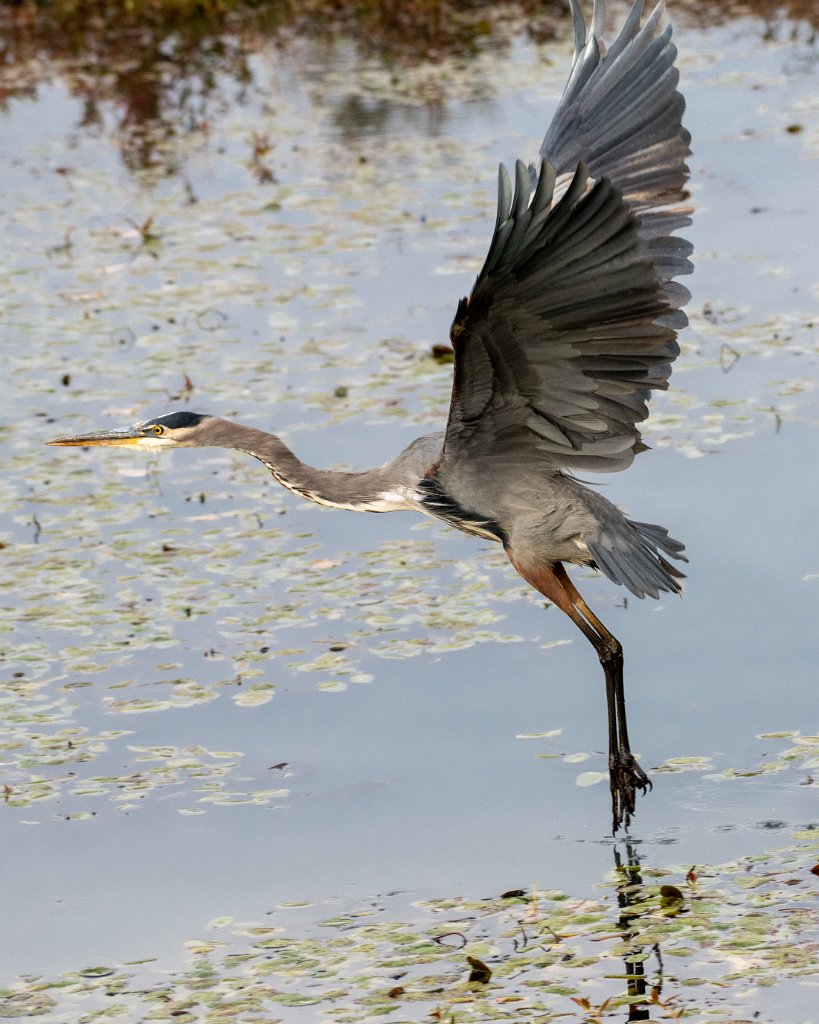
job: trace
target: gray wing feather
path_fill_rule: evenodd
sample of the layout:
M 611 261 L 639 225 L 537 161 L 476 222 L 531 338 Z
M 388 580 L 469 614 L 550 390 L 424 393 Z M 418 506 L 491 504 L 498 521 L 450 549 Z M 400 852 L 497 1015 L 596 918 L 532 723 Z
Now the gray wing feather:
M 587 540 L 587 545 L 597 567 L 616 583 L 624 585 L 637 597 L 651 596 L 656 599 L 661 591 L 681 592 L 684 574 L 668 562 L 664 555 L 687 562 L 683 553 L 684 545 L 670 537 L 664 527 L 623 519 L 608 519 L 598 536 Z
M 590 36 L 576 0 L 572 0 L 576 51 L 569 80 L 541 150 L 540 174 L 517 162 L 514 188 L 503 166 L 499 174 L 497 221 L 487 257 L 469 299 L 461 302 L 451 332 L 456 356 L 452 401 L 441 469 L 452 456 L 466 452 L 471 459 L 533 444 L 539 456 L 557 468 L 622 470 L 643 447 L 636 424 L 646 418 L 651 390 L 666 387 L 678 349 L 675 332 L 688 322 L 680 309 L 690 294 L 672 278 L 691 271 L 689 242 L 669 234 L 690 221 L 684 206 L 689 136 L 680 123 L 684 102 L 678 91 L 670 27 L 661 32 L 659 6 L 640 29 L 642 0 L 637 0 L 616 40 L 605 53 L 601 40 L 606 10 L 601 0 L 595 2 Z

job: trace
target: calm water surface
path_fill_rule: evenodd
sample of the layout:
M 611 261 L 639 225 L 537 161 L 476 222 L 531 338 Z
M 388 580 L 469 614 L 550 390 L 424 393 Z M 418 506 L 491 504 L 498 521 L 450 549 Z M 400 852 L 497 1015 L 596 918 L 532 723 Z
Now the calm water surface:
M 0 553 L 7 801 L 2 817 L 5 876 L 3 974 L 56 972 L 89 963 L 153 956 L 175 967 L 185 941 L 218 915 L 253 918 L 286 899 L 353 901 L 388 891 L 485 895 L 533 883 L 582 895 L 611 867 L 607 785 L 577 787 L 579 773 L 605 770 L 605 706 L 598 662 L 568 621 L 523 587 L 498 550 L 407 515 L 362 516 L 301 505 L 240 456 L 203 451 L 146 459 L 120 451 L 49 450 L 41 442 L 58 434 L 125 424 L 181 406 L 234 417 L 281 433 L 305 460 L 319 465 L 375 465 L 445 418 L 450 370 L 429 358 L 478 268 L 492 228 L 496 163 L 533 155 L 561 89 L 569 52 L 564 38 L 541 49 L 527 42 L 462 63 L 389 74 L 348 54 L 297 46 L 254 54 L 251 85 L 224 83 L 205 120 L 173 135 L 144 128 L 153 167 L 126 167 L 120 109 L 103 101 L 90 125 L 70 69 L 52 68 L 31 96 L 6 102 L 0 138 L 5 316 Z M 818 817 L 808 761 L 737 779 L 727 775 L 775 761 L 794 741 L 759 734 L 816 730 L 817 542 L 817 368 L 819 107 L 816 50 L 800 27 L 785 25 L 770 38 L 751 20 L 711 29 L 677 29 L 693 154 L 696 259 L 691 317 L 671 392 L 655 401 L 645 454 L 627 475 L 604 480 L 605 493 L 639 519 L 661 522 L 689 545 L 690 573 L 684 600 L 638 603 L 602 578 L 582 580 L 584 593 L 625 646 L 632 741 L 649 770 L 681 757 L 692 770 L 653 773 L 654 791 L 640 801 L 632 839 L 655 865 L 715 863 L 766 849 Z

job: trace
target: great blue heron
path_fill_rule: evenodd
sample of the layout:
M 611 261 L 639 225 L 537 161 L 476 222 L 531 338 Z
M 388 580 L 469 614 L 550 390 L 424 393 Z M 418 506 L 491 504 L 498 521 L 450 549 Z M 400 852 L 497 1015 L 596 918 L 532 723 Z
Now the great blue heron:
M 659 526 L 629 520 L 618 508 L 574 477 L 572 471 L 622 471 L 644 447 L 637 425 L 647 417 L 651 391 L 666 388 L 678 347 L 675 333 L 688 322 L 680 309 L 690 294 L 671 279 L 691 271 L 691 244 L 671 234 L 689 222 L 686 185 L 690 135 L 681 125 L 683 109 L 670 26 L 662 30 L 662 4 L 641 25 L 643 1 L 636 0 L 618 37 L 604 48 L 605 0 L 595 0 L 590 33 L 577 1 L 571 0 L 575 49 L 569 80 L 541 147 L 539 170 L 517 161 L 514 188 L 501 165 L 496 226 L 486 259 L 469 297 L 460 301 L 450 333 L 455 355 L 452 401 L 445 431 L 420 437 L 385 466 L 362 472 L 327 472 L 303 464 L 277 436 L 206 414 L 173 412 L 123 430 L 98 432 L 52 440 L 53 445 L 124 445 L 143 448 L 218 447 L 236 449 L 259 459 L 282 485 L 304 498 L 336 508 L 373 512 L 416 510 L 482 538 L 500 542 L 517 573 L 574 621 L 596 650 L 605 674 L 608 712 L 610 782 L 614 829 L 629 825 L 637 793 L 651 784 L 632 754 L 627 731 L 621 645 L 585 603 L 566 572 L 564 562 L 593 566 L 638 597 L 680 592 L 683 575 L 667 558 L 684 560 L 684 546 Z

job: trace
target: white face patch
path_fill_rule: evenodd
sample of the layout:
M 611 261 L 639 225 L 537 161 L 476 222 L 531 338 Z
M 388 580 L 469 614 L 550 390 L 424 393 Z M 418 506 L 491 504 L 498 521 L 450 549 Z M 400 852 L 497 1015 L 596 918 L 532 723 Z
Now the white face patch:
M 156 435 L 149 435 L 138 438 L 134 443 L 134 447 L 141 449 L 153 449 L 174 446 L 174 441 L 171 437 L 167 437 Z

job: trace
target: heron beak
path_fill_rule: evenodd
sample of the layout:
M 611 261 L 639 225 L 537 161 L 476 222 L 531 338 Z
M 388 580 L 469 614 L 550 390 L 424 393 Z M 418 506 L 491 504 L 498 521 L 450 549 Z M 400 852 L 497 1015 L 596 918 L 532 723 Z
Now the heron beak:
M 127 430 L 100 431 L 69 437 L 59 438 L 45 442 L 50 446 L 92 446 L 96 445 L 117 446 L 137 446 L 153 440 L 133 429 Z

